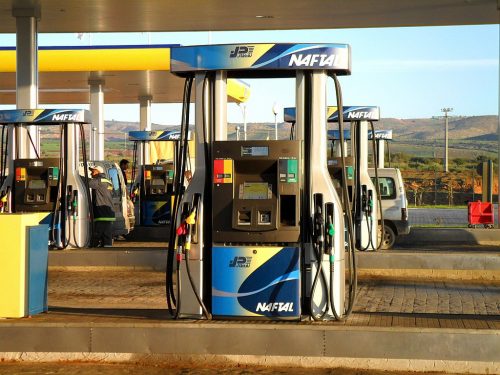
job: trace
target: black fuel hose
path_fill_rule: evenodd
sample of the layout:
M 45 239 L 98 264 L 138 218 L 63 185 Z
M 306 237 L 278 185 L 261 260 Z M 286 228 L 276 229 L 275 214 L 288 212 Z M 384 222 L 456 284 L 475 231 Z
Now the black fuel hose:
M 0 187 L 2 187 L 7 177 L 7 173 L 6 173 L 8 158 L 9 133 L 9 129 L 6 125 L 2 125 L 1 148 L 2 146 L 1 152 L 0 150 L 1 156 L 1 161 L 0 174 L 1 178 L 0 179 Z
M 88 214 L 87 240 L 84 244 L 80 246 L 77 242 L 76 235 L 76 230 L 74 233 L 75 246 L 79 248 L 84 247 L 90 247 L 94 234 L 93 224 L 94 222 L 94 217 L 92 200 L 89 182 L 88 167 L 88 158 L 87 153 L 85 132 L 83 124 L 79 124 L 80 135 L 80 139 L 82 155 L 82 160 L 84 167 L 84 184 L 86 199 L 87 200 Z M 74 220 L 74 225 L 76 228 L 76 220 Z M 78 207 L 74 208 L 78 210 Z
M 62 124 L 60 127 L 60 139 L 59 168 L 59 172 L 57 186 L 57 196 L 52 213 L 53 216 L 51 222 L 53 236 L 52 240 L 56 248 L 60 250 L 67 248 L 69 241 L 66 235 L 66 213 L 67 209 L 66 198 L 67 187 L 66 164 L 66 154 L 67 146 L 65 140 L 67 133 L 66 125 Z M 56 238 L 56 230 L 57 232 L 59 238 Z
M 351 142 L 352 149 L 351 150 L 351 155 L 358 155 L 358 147 L 359 149 L 357 133 L 357 127 L 351 125 L 351 140 L 354 140 L 354 142 Z M 353 187 L 358 187 L 360 179 L 359 173 L 358 162 L 359 161 L 355 160 L 354 168 L 355 168 Z M 356 188 L 353 188 L 352 191 L 351 202 L 352 206 L 351 207 L 354 212 L 355 208 L 358 196 L 358 192 Z
M 380 241 L 376 244 L 373 243 L 373 231 L 375 227 L 377 231 L 377 238 L 379 238 L 378 233 L 378 222 L 373 224 L 373 219 L 368 213 L 368 211 L 365 211 L 365 217 L 367 222 L 368 230 L 369 240 L 366 247 L 359 249 L 362 251 L 367 251 L 371 246 L 374 252 L 381 248 L 383 242 L 384 230 L 384 223 L 382 209 L 382 202 L 380 193 L 378 173 L 378 153 L 376 145 L 375 135 L 375 131 L 373 121 L 369 121 L 371 127 L 372 137 L 372 154 L 375 173 L 375 189 L 377 196 L 377 202 L 381 225 L 381 230 Z
M 61 175 L 63 160 L 61 156 L 62 144 L 60 144 L 59 166 L 59 170 L 57 182 L 57 195 L 52 210 L 52 214 L 50 226 L 51 230 L 51 242 L 55 248 L 61 249 L 57 241 L 56 234 L 56 225 L 59 223 L 60 226 L 59 213 L 59 209 L 61 202 L 60 203 L 61 196 L 62 182 Z M 60 128 L 60 140 L 62 140 L 64 134 L 62 125 Z M 57 233 L 60 233 L 60 229 L 58 232 Z
M 192 277 L 192 274 L 190 270 L 189 261 L 189 251 L 186 251 L 185 258 L 186 270 L 191 286 L 199 304 L 202 309 L 203 314 L 207 320 L 211 320 L 212 316 L 208 311 L 203 301 L 202 300 Z
M 309 303 L 310 305 L 310 312 L 311 316 L 314 321 L 322 321 L 325 317 L 329 310 L 328 293 L 325 294 L 326 300 L 326 305 L 320 315 L 316 315 L 314 312 L 314 296 L 320 277 L 325 291 L 329 290 L 324 271 L 322 264 L 322 261 L 324 253 L 323 246 L 316 244 L 312 244 L 315 255 L 317 259 L 317 267 L 311 290 Z
M 312 245 L 317 261 L 317 268 L 311 289 L 310 300 L 310 309 L 311 317 L 316 321 L 320 321 L 324 319 L 329 310 L 330 305 L 329 301 L 328 284 L 326 276 L 323 267 L 324 245 L 324 234 L 325 232 L 322 202 L 322 198 L 318 198 L 318 194 L 314 194 L 313 200 L 314 200 L 315 211 L 312 225 L 313 225 L 312 232 L 314 236 Z M 321 275 L 321 282 L 325 291 L 328 291 L 325 295 L 326 303 L 325 307 L 320 315 L 316 315 L 314 312 L 314 294 L 316 289 Z M 318 226 L 315 231 L 314 226 Z
M 377 250 L 377 246 L 373 243 L 373 226 L 374 228 L 372 217 L 370 216 L 368 211 L 365 211 L 364 214 L 366 220 L 368 232 L 368 242 L 366 246 L 367 247 L 362 247 L 358 250 L 363 251 L 367 251 L 370 249 L 370 245 L 371 246 L 373 250 Z
M 62 141 L 63 146 L 62 149 L 62 154 L 61 152 L 63 167 L 64 165 L 62 176 L 62 182 L 61 197 L 62 203 L 60 207 L 61 213 L 61 236 L 63 249 L 67 248 L 70 240 L 67 231 L 68 228 L 69 231 L 69 225 L 66 229 L 67 218 L 68 220 L 67 199 L 67 192 L 68 184 L 67 179 L 68 175 L 67 166 L 68 144 L 67 145 L 68 129 L 68 124 L 63 124 L 64 134 Z
M 6 125 L 1 125 L 2 128 L 0 138 L 0 189 L 3 185 L 3 183 L 6 176 L 7 153 L 7 147 L 5 139 L 5 133 Z M 7 135 L 7 139 L 8 141 L 8 137 Z
M 182 285 L 181 270 L 181 266 L 182 262 L 178 260 L 176 262 L 176 276 L 177 280 L 176 291 L 176 303 L 175 310 L 174 319 L 179 319 L 179 315 L 181 310 L 181 305 L 182 301 L 181 297 Z
M 167 255 L 166 273 L 165 274 L 166 288 L 165 292 L 166 296 L 168 310 L 171 315 L 176 316 L 177 312 L 174 315 L 173 310 L 178 303 L 178 302 L 175 296 L 174 287 L 173 271 L 175 247 L 176 243 L 176 228 L 178 209 L 180 205 L 179 202 L 182 196 L 181 182 L 184 181 L 184 167 L 182 159 L 183 148 L 181 145 L 181 150 L 176 161 L 175 168 L 174 185 L 173 183 L 174 197 L 173 204 L 170 211 L 171 212 L 170 233 Z M 193 81 L 193 77 L 190 76 L 185 79 L 184 88 L 181 127 L 181 141 L 182 143 L 184 134 L 187 136 L 189 129 L 189 117 L 190 95 Z M 179 276 L 181 271 L 176 271 Z
M 181 171 L 180 182 L 177 193 L 179 194 L 177 209 L 178 210 L 183 196 L 184 190 L 183 182 L 186 169 L 189 147 L 188 141 L 189 131 L 190 110 L 189 106 L 191 94 L 191 90 L 194 77 L 188 77 L 189 81 L 187 96 L 187 102 L 185 123 L 184 134 L 181 134 L 181 140 L 180 157 L 182 158 L 181 163 Z M 185 258 L 186 270 L 191 286 L 193 292 L 202 310 L 203 314 L 207 319 L 211 319 L 211 316 L 208 311 L 201 298 L 198 290 L 192 276 L 189 264 L 189 251 L 185 250 L 184 252 Z M 192 209 L 193 211 L 197 211 L 196 196 L 193 196 Z M 180 310 L 178 307 L 176 315 L 178 316 Z M 178 280 L 180 280 L 180 275 L 179 273 Z M 178 270 L 180 272 L 180 266 Z
M 40 159 L 39 153 L 36 147 L 29 131 L 26 128 L 26 132 L 31 145 L 35 153 L 36 157 L 36 159 Z
M 138 141 L 134 141 L 133 150 L 133 157 L 131 175 L 131 184 L 129 190 L 129 196 L 132 197 L 133 192 L 135 184 L 137 163 L 137 155 L 138 145 Z
M 181 136 L 180 151 L 177 159 L 174 192 L 175 193 L 174 206 L 172 210 L 171 229 L 169 245 L 169 256 L 167 259 L 167 279 L 169 279 L 169 259 L 173 257 L 175 242 L 177 238 L 177 234 L 176 227 L 180 204 L 183 197 L 184 190 L 183 186 L 184 176 L 186 169 L 189 145 L 188 143 L 190 111 L 190 103 L 191 91 L 194 78 L 193 76 L 186 77 L 185 90 L 185 94 L 183 104 L 183 119 L 181 125 Z M 185 248 L 186 246 L 184 234 L 183 237 L 178 239 L 179 243 L 176 245 L 182 247 L 185 260 L 186 269 L 186 273 L 189 279 L 192 290 L 202 310 L 203 314 L 207 319 L 211 319 L 211 315 L 208 311 L 200 295 L 192 276 L 189 264 L 189 250 Z M 182 254 L 177 254 L 177 300 L 175 318 L 180 318 L 181 294 L 181 262 Z M 184 225 L 184 221 L 188 214 L 186 202 L 181 217 L 181 225 Z M 195 193 L 193 200 L 191 210 L 197 214 L 197 198 Z M 167 282 L 167 294 L 172 294 Z M 181 247 L 176 250 L 181 253 Z M 173 285 L 172 280 L 169 285 Z M 204 88 L 206 83 L 205 79 Z
M 348 227 L 348 246 L 349 268 L 349 281 L 348 304 L 342 316 L 335 312 L 334 315 L 337 320 L 343 320 L 350 316 L 354 307 L 357 290 L 357 275 L 356 254 L 354 248 L 353 221 L 350 212 L 350 205 L 349 196 L 347 188 L 347 179 L 345 167 L 342 167 L 342 185 L 344 212 Z M 344 134 L 343 107 L 341 87 L 337 77 L 335 73 L 329 73 L 334 82 L 337 102 L 337 106 L 339 113 L 339 129 L 341 146 L 341 156 L 343 165 L 345 165 Z M 331 297 L 332 310 L 335 311 L 334 299 Z M 331 294 L 333 296 L 332 286 L 330 284 Z M 333 281 L 333 276 L 330 277 Z
M 382 247 L 383 241 L 385 228 L 383 215 L 382 204 L 382 198 L 380 192 L 379 180 L 378 171 L 378 150 L 376 146 L 375 131 L 373 121 L 369 121 L 372 133 L 372 139 L 373 155 L 375 175 L 375 191 L 376 191 L 379 210 L 379 215 L 381 226 L 381 232 L 380 241 L 376 247 L 374 245 L 374 250 L 378 250 Z M 378 223 L 376 223 L 376 224 L 378 228 Z
M 311 311 L 311 316 L 314 321 L 320 321 L 325 319 L 326 314 L 328 314 L 328 310 L 330 309 L 330 305 L 328 297 L 328 292 L 325 296 L 326 303 L 324 308 L 320 315 L 316 315 L 314 312 L 314 294 L 318 285 L 318 282 L 320 278 L 323 285 L 324 290 L 328 291 L 328 284 L 323 266 L 323 258 L 324 252 L 323 243 L 313 243 L 314 254 L 316 257 L 318 264 L 311 289 L 311 296 L 309 300 L 309 307 Z

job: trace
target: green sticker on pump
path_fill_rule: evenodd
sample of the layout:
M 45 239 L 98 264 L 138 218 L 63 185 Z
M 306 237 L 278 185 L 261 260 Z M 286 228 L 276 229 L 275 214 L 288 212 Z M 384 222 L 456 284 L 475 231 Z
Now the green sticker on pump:
M 49 167 L 49 180 L 58 180 L 59 176 L 59 168 L 57 167 Z
M 298 163 L 297 159 L 289 159 L 288 161 L 287 180 L 288 183 L 296 183 L 298 180 Z
M 352 166 L 347 166 L 346 169 L 347 179 L 353 179 L 354 177 L 354 170 Z

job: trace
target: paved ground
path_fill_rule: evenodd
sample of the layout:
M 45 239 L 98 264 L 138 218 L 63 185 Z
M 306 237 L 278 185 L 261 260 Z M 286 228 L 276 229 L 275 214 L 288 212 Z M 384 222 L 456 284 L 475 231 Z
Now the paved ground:
M 340 324 L 350 325 L 461 328 L 500 329 L 500 287 L 483 283 L 468 285 L 459 283 L 384 281 L 361 281 L 354 315 L 346 322 Z M 49 302 L 51 314 L 38 316 L 37 319 L 52 321 L 77 321 L 83 315 L 92 317 L 93 321 L 106 321 L 120 316 L 129 319 L 139 319 L 164 320 L 168 315 L 165 310 L 164 285 L 164 274 L 160 272 L 134 271 L 53 271 L 49 272 Z
M 500 287 L 483 284 L 473 285 L 467 285 L 458 283 L 438 282 L 431 282 L 427 283 L 379 281 L 375 282 L 365 282 L 360 285 L 357 311 L 376 312 L 422 314 L 441 314 L 500 315 Z
M 256 323 L 262 331 L 267 329 L 261 325 L 270 324 L 273 332 L 287 330 L 293 325 L 301 331 L 309 325 L 316 326 L 311 332 L 320 332 L 316 342 L 323 340 L 319 347 L 324 349 L 326 331 L 329 337 L 345 337 L 347 331 L 360 336 L 367 330 L 381 337 L 374 341 L 390 348 L 389 337 L 408 341 L 408 334 L 416 338 L 440 336 L 439 343 L 445 337 L 449 340 L 462 340 L 468 354 L 470 339 L 481 340 L 474 345 L 497 336 L 500 329 L 500 287 L 484 283 L 469 285 L 462 283 L 382 281 L 360 280 L 358 300 L 353 315 L 343 322 L 259 322 L 218 320 L 212 321 L 195 321 L 184 319 L 175 323 L 170 320 L 164 305 L 164 276 L 162 272 L 144 271 L 115 270 L 109 269 L 52 269 L 49 273 L 49 314 L 37 314 L 31 318 L 0 320 L 0 327 L 7 332 L 26 332 L 22 339 L 14 340 L 18 344 L 24 340 L 36 347 L 46 340 L 46 335 L 35 335 L 33 330 L 53 330 L 73 330 L 68 340 L 87 346 L 89 341 L 98 348 L 110 337 L 136 337 L 149 348 L 156 348 L 153 336 L 159 331 L 178 330 L 179 325 L 186 325 L 195 330 L 238 329 L 242 326 L 255 327 Z M 153 365 L 143 361 L 143 365 L 125 364 L 38 363 L 0 363 L 0 375 L 54 374 L 77 375 L 95 374 L 110 375 L 139 373 L 152 375 L 169 374 L 270 374 L 355 375 L 392 373 L 373 370 L 362 371 L 338 369 L 270 368 L 259 368 L 254 365 L 228 368 L 205 367 L 203 362 L 182 362 L 170 360 L 164 364 Z M 397 368 L 406 371 L 417 367 L 423 371 L 430 369 L 441 371 L 455 368 L 437 366 L 441 361 L 433 359 L 419 365 L 411 360 L 403 360 Z M 485 373 L 497 365 L 488 362 L 479 370 Z M 380 366 L 385 369 L 387 354 L 383 352 Z M 460 349 L 446 342 L 445 347 L 453 347 L 453 353 Z M 427 344 L 419 346 L 425 351 L 431 344 L 424 340 Z M 159 346 L 164 347 L 163 334 Z M 403 371 L 392 374 L 410 374 Z M 333 342 L 345 342 L 337 338 Z M 497 346 L 488 344 L 487 349 Z M 348 345 L 358 345 L 357 341 Z
M 409 220 L 411 225 L 426 225 L 435 224 L 441 226 L 468 226 L 467 208 L 455 209 L 425 208 L 409 208 Z M 498 205 L 495 205 L 495 223 L 498 224 Z
M 361 281 L 359 285 L 356 312 L 374 312 L 444 314 L 461 314 L 500 315 L 500 287 L 483 284 L 468 285 L 456 283 L 432 282 L 377 281 Z M 49 272 L 49 305 L 63 307 L 136 308 L 165 308 L 164 285 L 164 274 L 160 272 L 138 271 L 131 272 L 127 271 L 59 271 Z

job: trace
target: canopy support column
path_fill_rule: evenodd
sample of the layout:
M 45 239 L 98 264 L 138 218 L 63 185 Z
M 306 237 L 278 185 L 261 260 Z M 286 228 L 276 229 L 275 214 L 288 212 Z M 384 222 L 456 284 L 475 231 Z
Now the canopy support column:
M 92 117 L 91 146 L 91 160 L 105 160 L 104 151 L 104 137 L 105 133 L 104 120 L 104 96 L 103 87 L 106 81 L 102 80 L 89 80 L 90 90 L 90 109 Z
M 151 131 L 151 108 L 152 96 L 139 96 L 140 108 L 140 130 L 145 131 Z M 138 159 L 139 165 L 150 164 L 150 149 L 151 145 L 148 143 L 142 143 L 139 145 L 140 149 L 138 151 L 139 161 Z
M 16 18 L 16 109 L 36 109 L 38 106 L 38 60 L 37 51 L 38 47 L 37 30 L 37 22 L 41 15 L 40 7 L 38 2 L 24 6 L 22 2 L 17 2 L 12 9 L 12 16 Z M 38 130 L 38 126 L 32 126 L 28 129 L 20 129 L 19 134 L 19 150 L 17 151 L 20 158 L 36 158 L 36 154 L 40 149 L 40 143 Z M 10 135 L 12 141 L 13 139 L 13 131 Z

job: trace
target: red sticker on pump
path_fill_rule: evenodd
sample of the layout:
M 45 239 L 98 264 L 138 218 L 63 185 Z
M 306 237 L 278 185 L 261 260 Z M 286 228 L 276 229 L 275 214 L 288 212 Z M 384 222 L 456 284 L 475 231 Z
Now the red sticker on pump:
M 214 166 L 213 171 L 214 183 L 224 183 L 224 160 L 222 159 L 218 159 L 214 160 Z

